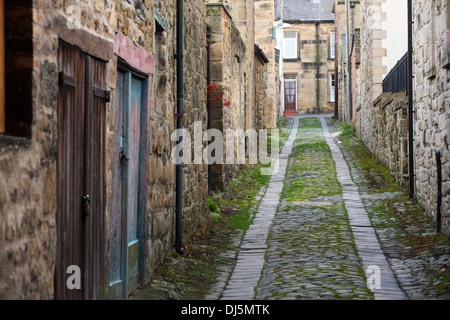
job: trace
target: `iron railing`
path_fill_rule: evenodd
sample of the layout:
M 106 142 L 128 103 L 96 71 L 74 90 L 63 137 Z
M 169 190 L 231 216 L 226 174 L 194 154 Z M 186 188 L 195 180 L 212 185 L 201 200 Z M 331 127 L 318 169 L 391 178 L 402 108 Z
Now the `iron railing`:
M 383 88 L 383 92 L 390 92 L 395 93 L 402 92 L 407 90 L 407 63 L 408 53 L 406 53 L 397 63 L 388 74 L 384 79 L 382 84 Z

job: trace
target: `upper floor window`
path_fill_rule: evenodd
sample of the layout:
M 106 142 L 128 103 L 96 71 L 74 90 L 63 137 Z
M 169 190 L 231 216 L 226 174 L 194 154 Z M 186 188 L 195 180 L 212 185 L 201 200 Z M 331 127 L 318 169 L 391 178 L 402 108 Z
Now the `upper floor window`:
M 335 59 L 335 42 L 335 33 L 336 32 L 332 31 L 330 33 L 330 59 Z
M 32 45 L 33 32 L 32 25 L 33 19 L 32 0 L 10 1 L 0 0 L 0 134 L 5 134 L 10 136 L 23 137 L 27 138 L 31 137 L 31 128 L 33 119 L 32 100 L 33 44 Z
M 330 84 L 329 91 L 330 102 L 335 102 L 336 98 L 335 92 L 336 84 L 336 78 L 334 73 L 330 73 L 329 76 L 329 86 Z
M 297 36 L 297 32 L 289 31 L 288 31 L 284 33 L 284 59 L 298 59 L 298 51 Z
M 0 133 L 5 133 L 5 32 L 4 27 L 5 29 L 5 23 L 4 0 L 0 0 Z

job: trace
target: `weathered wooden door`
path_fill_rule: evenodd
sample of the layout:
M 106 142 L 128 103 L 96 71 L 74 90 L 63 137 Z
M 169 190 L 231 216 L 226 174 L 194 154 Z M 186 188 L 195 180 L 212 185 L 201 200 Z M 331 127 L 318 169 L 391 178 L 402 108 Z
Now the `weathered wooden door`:
M 112 214 L 110 249 L 110 298 L 125 298 L 135 290 L 138 286 L 140 268 L 139 263 L 144 253 L 142 230 L 146 227 L 144 214 L 145 210 L 146 160 L 146 120 L 144 116 L 146 104 L 146 80 L 126 71 L 119 70 L 117 76 L 116 112 L 121 121 L 120 147 L 118 151 L 118 163 L 117 168 L 119 172 L 115 174 L 115 179 L 119 181 L 114 192 L 116 200 L 113 205 Z
M 297 97 L 296 92 L 296 81 L 294 80 L 286 80 L 285 83 L 285 111 L 296 111 L 296 101 Z
M 58 195 L 57 234 L 56 299 L 99 299 L 103 298 L 104 239 L 104 197 L 105 189 L 104 178 L 105 114 L 107 98 L 105 75 L 107 65 L 62 42 L 59 49 L 59 78 L 60 84 L 58 114 Z M 81 289 L 72 289 L 67 287 L 67 271 L 70 266 L 77 266 L 81 271 Z

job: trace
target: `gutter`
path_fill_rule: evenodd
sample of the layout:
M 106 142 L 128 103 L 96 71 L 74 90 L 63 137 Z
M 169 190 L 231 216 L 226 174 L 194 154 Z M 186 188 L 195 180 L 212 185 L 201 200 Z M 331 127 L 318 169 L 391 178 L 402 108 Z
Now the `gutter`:
M 255 44 L 255 53 L 264 65 L 265 64 L 266 64 L 270 62 L 270 61 L 267 57 L 263 51 L 259 46 Z

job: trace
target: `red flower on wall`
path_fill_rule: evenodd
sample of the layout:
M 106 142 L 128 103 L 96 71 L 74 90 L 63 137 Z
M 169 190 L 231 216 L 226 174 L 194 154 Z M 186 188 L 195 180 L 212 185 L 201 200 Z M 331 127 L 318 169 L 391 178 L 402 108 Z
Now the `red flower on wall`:
M 230 106 L 231 102 L 231 101 L 225 98 L 224 97 L 225 92 L 226 88 L 222 86 L 217 86 L 216 84 L 212 84 L 207 87 L 208 91 L 208 101 L 212 102 L 217 101 L 222 101 L 224 106 Z

